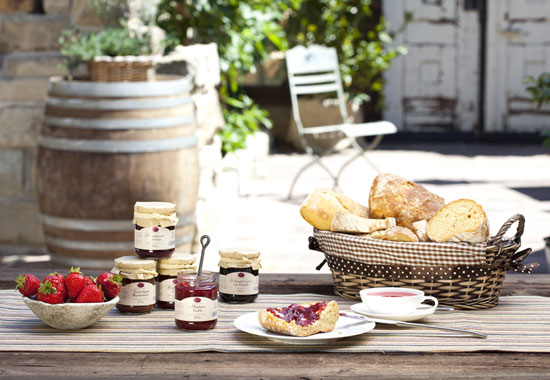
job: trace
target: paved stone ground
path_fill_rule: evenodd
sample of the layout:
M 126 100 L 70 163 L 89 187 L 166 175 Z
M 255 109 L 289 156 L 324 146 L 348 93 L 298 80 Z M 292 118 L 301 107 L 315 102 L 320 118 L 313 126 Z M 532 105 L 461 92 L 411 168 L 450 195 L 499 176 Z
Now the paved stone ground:
M 421 183 L 430 190 L 444 197 L 447 202 L 461 198 L 471 198 L 483 206 L 490 221 L 491 233 L 495 234 L 503 223 L 515 213 L 522 213 L 526 219 L 525 233 L 522 238 L 522 247 L 531 247 L 535 251 L 527 261 L 537 261 L 543 265 L 534 273 L 549 273 L 545 257 L 543 237 L 550 236 L 550 152 L 536 145 L 431 144 L 382 144 L 378 149 L 369 153 L 371 160 L 384 172 L 391 172 Z M 205 261 L 205 269 L 217 270 L 218 249 L 222 247 L 239 246 L 255 247 L 261 251 L 263 267 L 261 272 L 313 272 L 323 258 L 321 253 L 308 250 L 307 239 L 313 228 L 301 218 L 298 208 L 309 192 L 318 187 L 328 187 L 332 185 L 329 177 L 319 166 L 314 166 L 306 171 L 296 185 L 293 198 L 287 202 L 286 197 L 293 175 L 310 159 L 306 154 L 272 154 L 266 157 L 258 168 L 259 176 L 241 179 L 240 192 L 235 171 L 226 171 L 220 176 L 215 196 L 209 200 L 207 219 L 209 227 L 205 230 L 212 238 Z M 342 174 L 340 183 L 342 192 L 366 205 L 371 183 L 377 173 L 364 160 L 355 160 Z M 2 265 L 49 266 L 48 257 L 43 250 L 29 250 L 24 247 L 0 247 Z M 325 159 L 326 163 L 334 172 L 355 152 L 349 149 Z M 515 233 L 515 227 L 511 228 L 510 237 Z M 327 265 L 320 271 L 329 272 Z M 19 262 L 24 255 L 26 263 Z
M 383 143 L 378 149 L 369 153 L 371 160 L 384 172 L 391 172 L 421 183 L 430 190 L 444 197 L 447 202 L 461 198 L 470 198 L 481 204 L 489 217 L 491 234 L 495 234 L 503 223 L 514 214 L 521 213 L 526 217 L 525 233 L 522 238 L 522 247 L 531 247 L 535 253 L 528 261 L 538 261 L 543 265 L 536 272 L 549 272 L 545 259 L 543 238 L 550 235 L 550 152 L 536 145 L 495 145 L 473 144 L 397 144 L 389 145 Z M 285 199 L 293 176 L 309 159 L 305 154 L 272 154 L 267 157 L 260 168 L 264 176 L 247 180 L 243 179 L 241 185 L 241 196 L 237 196 L 236 172 L 223 173 L 215 218 L 218 222 L 209 233 L 213 240 L 205 261 L 206 268 L 216 269 L 218 247 L 244 246 L 260 248 L 262 254 L 263 272 L 315 272 L 315 267 L 323 260 L 322 253 L 307 250 L 307 239 L 313 230 L 299 215 L 299 205 L 314 188 L 331 186 L 330 178 L 318 165 L 307 170 L 296 185 L 293 198 L 289 201 Z M 368 193 L 376 172 L 364 160 L 355 160 L 341 175 L 341 191 L 363 204 L 368 204 Z M 353 150 L 348 149 L 326 159 L 326 164 L 333 170 L 337 170 L 341 164 L 353 154 Z M 515 232 L 515 226 L 508 235 L 512 236 Z M 328 272 L 326 265 L 322 271 Z

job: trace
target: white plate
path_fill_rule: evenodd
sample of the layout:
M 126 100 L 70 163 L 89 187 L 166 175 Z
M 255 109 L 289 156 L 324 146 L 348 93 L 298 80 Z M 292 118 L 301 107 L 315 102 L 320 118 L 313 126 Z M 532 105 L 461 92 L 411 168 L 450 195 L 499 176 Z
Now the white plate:
M 359 303 L 351 306 L 351 310 L 355 312 L 372 318 L 389 319 L 389 320 L 404 321 L 406 322 L 419 320 L 429 315 L 433 314 L 436 308 L 435 306 L 433 307 L 422 305 L 418 308 L 412 312 L 408 314 L 384 314 L 371 312 L 369 308 L 363 303 Z
M 259 324 L 257 312 L 252 312 L 240 316 L 234 320 L 234 324 L 236 328 L 244 332 L 255 335 L 264 337 L 273 341 L 288 344 L 316 345 L 323 344 L 335 339 L 339 339 L 362 334 L 372 330 L 375 326 L 375 322 L 359 321 L 343 317 L 339 318 L 333 331 L 326 333 L 319 333 L 306 337 L 301 337 L 289 336 L 269 331 L 265 329 Z

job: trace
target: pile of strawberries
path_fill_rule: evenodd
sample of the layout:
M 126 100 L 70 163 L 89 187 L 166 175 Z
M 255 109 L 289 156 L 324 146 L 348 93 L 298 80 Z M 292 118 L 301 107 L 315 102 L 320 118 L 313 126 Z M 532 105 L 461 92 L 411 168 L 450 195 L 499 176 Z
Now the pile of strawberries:
M 64 276 L 56 272 L 50 274 L 41 281 L 35 276 L 31 274 L 22 274 L 18 276 L 16 280 L 17 284 L 16 289 L 25 296 L 30 297 L 34 296 L 35 300 L 51 304 L 59 304 L 68 302 L 77 303 L 99 303 L 111 300 L 119 294 L 121 287 L 121 276 L 108 272 L 103 272 L 95 279 L 80 272 L 80 268 L 71 268 L 70 273 Z

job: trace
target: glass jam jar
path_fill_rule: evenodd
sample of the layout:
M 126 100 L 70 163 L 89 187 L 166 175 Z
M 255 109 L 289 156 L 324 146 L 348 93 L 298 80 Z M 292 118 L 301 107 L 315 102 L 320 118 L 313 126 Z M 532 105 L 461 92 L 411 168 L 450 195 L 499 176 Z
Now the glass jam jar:
M 193 265 L 196 259 L 194 255 L 179 253 L 175 253 L 169 258 L 163 259 L 159 259 L 157 263 L 157 270 L 158 274 L 156 291 L 157 291 L 156 301 L 159 308 L 166 309 L 174 309 L 175 293 L 175 289 L 177 282 L 177 276 L 179 272 L 190 273 L 195 273 L 197 268 Z
M 203 271 L 199 279 L 196 273 L 188 273 L 180 272 L 178 275 L 175 293 L 175 322 L 178 328 L 188 330 L 206 330 L 214 328 L 217 322 L 218 294 L 218 290 L 215 273 Z
M 112 273 L 118 273 L 122 278 L 122 284 L 119 296 L 119 300 L 116 306 L 119 311 L 123 313 L 149 313 L 154 309 L 156 292 L 156 283 L 155 279 L 157 275 L 156 268 L 156 261 L 141 258 L 133 256 L 124 256 L 116 259 Z
M 259 260 L 260 252 L 257 250 L 246 248 L 229 248 L 219 250 L 220 257 L 219 284 L 220 300 L 224 302 L 235 303 L 249 303 L 255 301 L 259 293 L 259 269 L 261 265 Z
M 135 251 L 138 256 L 145 258 L 166 258 L 171 256 L 175 250 L 175 228 L 178 222 L 175 205 L 167 202 L 136 202 L 134 206 L 134 217 L 133 222 L 135 226 L 134 235 L 134 241 Z

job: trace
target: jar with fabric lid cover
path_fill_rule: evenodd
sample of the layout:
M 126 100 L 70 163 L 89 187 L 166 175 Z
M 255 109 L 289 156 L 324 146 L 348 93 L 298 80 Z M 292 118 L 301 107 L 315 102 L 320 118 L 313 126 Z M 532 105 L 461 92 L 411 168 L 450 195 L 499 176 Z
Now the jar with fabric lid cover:
M 170 258 L 163 259 L 159 259 L 157 263 L 157 270 L 158 274 L 157 283 L 157 306 L 163 309 L 174 309 L 175 293 L 175 289 L 177 282 L 177 277 L 179 272 L 186 273 L 196 273 L 196 266 L 194 265 L 196 257 L 194 255 L 175 252 Z
M 219 265 L 220 269 L 219 274 L 219 286 L 220 300 L 225 302 L 236 303 L 245 303 L 254 302 L 259 293 L 259 270 L 261 266 L 259 258 L 260 254 L 258 250 L 247 248 L 228 248 L 219 250 L 220 258 Z
M 119 311 L 125 313 L 148 313 L 154 310 L 156 293 L 156 283 L 155 278 L 157 277 L 156 266 L 156 261 L 132 256 L 124 256 L 116 259 L 112 273 L 119 274 L 122 278 L 122 283 L 121 290 L 119 294 L 119 301 L 116 306 Z
M 166 258 L 171 256 L 175 250 L 175 228 L 178 222 L 176 214 L 176 205 L 168 202 L 136 202 L 134 206 L 134 217 L 133 222 L 135 226 L 134 239 L 135 251 L 138 256 L 146 258 Z

